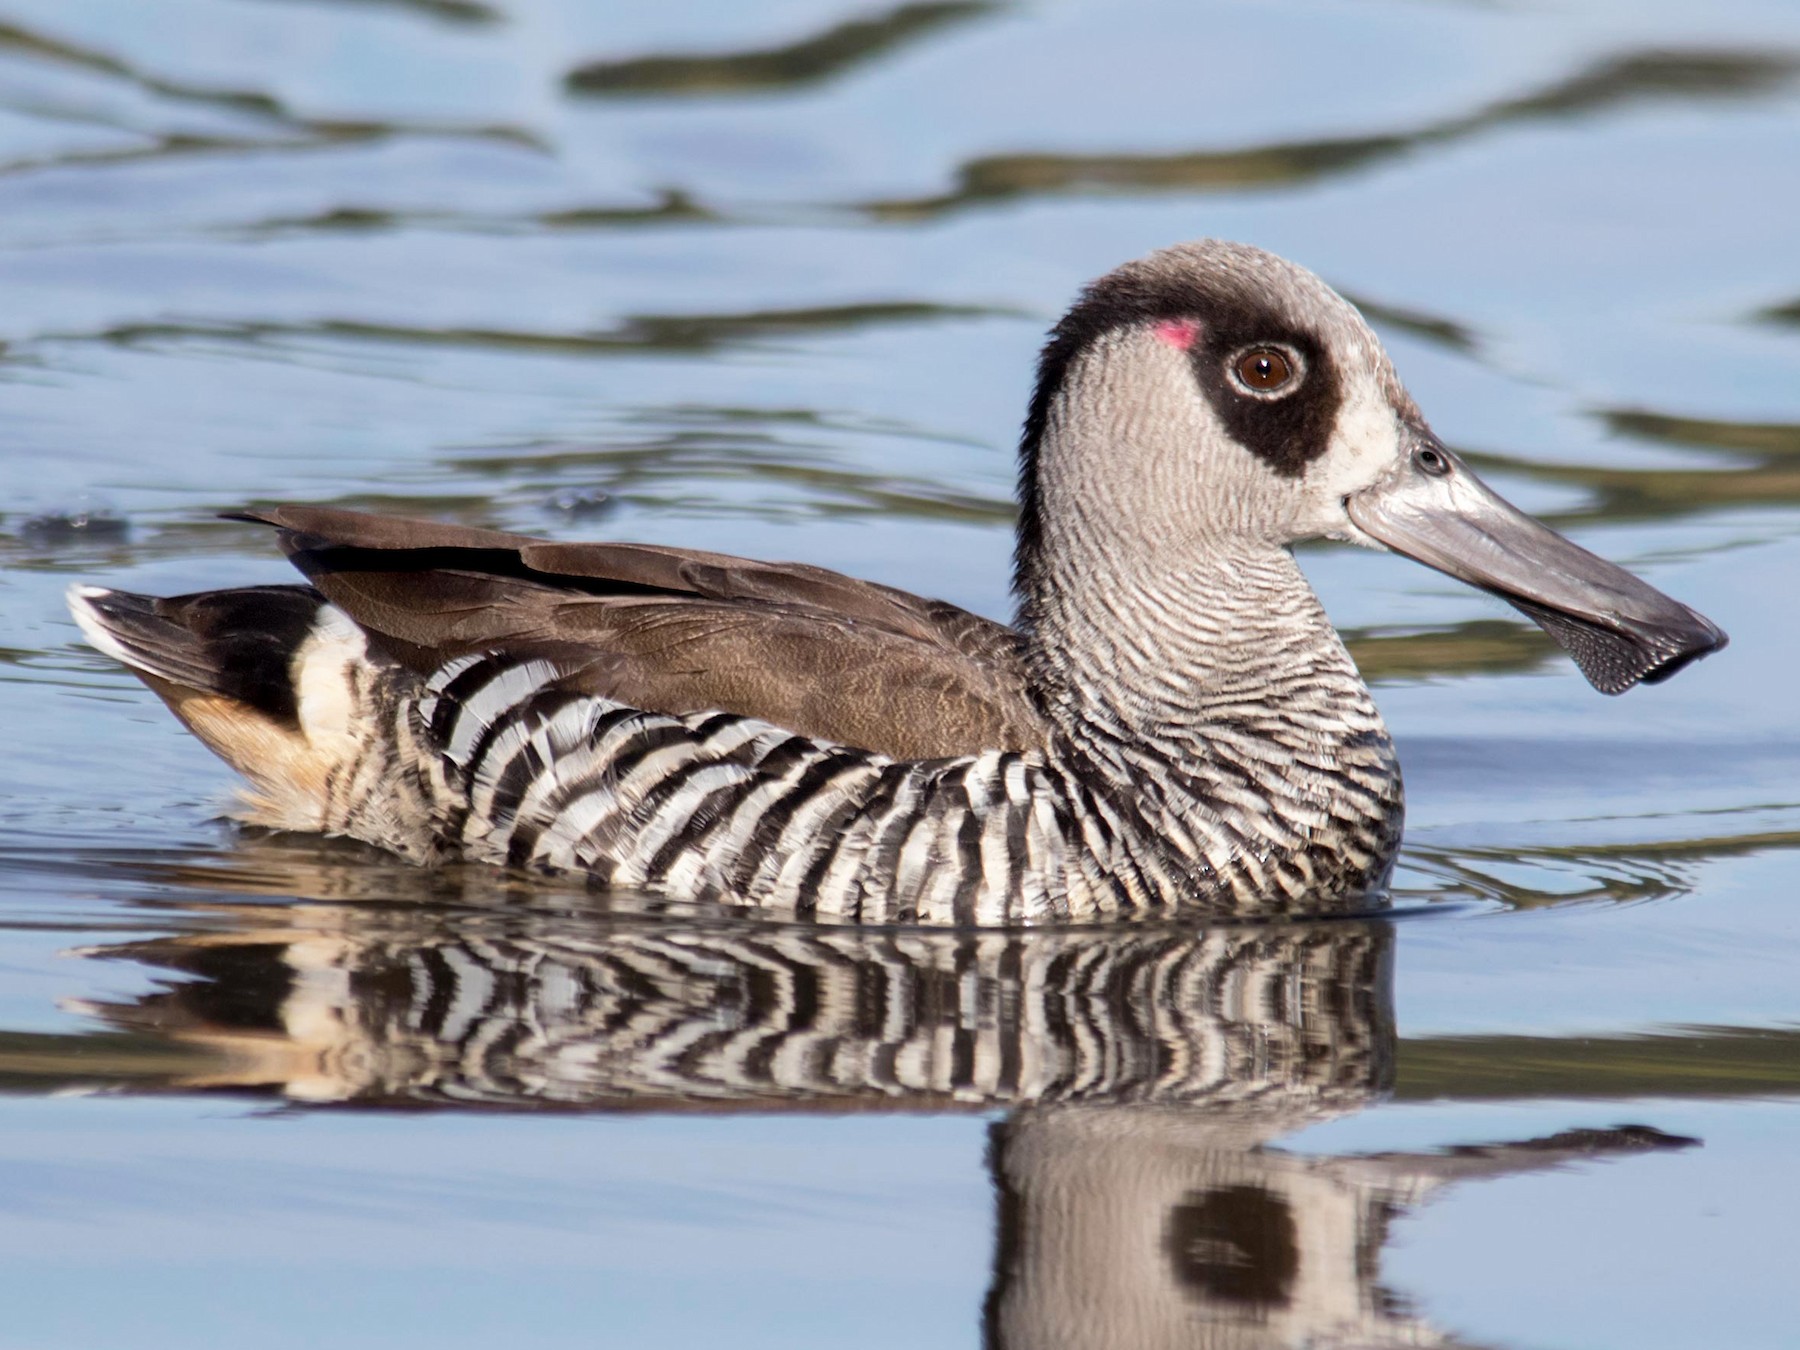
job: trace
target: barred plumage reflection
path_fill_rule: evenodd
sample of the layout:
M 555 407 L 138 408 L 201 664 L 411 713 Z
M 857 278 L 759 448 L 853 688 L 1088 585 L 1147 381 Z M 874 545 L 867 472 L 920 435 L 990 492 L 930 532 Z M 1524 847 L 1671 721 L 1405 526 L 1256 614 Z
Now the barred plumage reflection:
M 92 954 L 147 962 L 185 975 L 159 995 L 90 1010 L 165 1047 L 202 1053 L 208 1067 L 141 1086 L 271 1092 L 314 1106 L 697 1112 L 993 1111 L 984 1160 L 994 1187 L 995 1235 L 984 1331 L 993 1350 L 1079 1350 L 1109 1343 L 1170 1350 L 1459 1345 L 1378 1283 L 1389 1222 L 1446 1183 L 1691 1142 L 1641 1127 L 1566 1130 L 1547 1138 L 1430 1153 L 1334 1156 L 1270 1146 L 1284 1132 L 1368 1105 L 1393 1082 L 1392 930 L 1380 921 L 1193 933 L 1066 931 L 1003 934 L 599 922 L 558 915 L 301 905 L 243 911 L 220 932 L 100 948 Z
M 452 1101 L 618 1108 L 678 1103 L 951 1106 L 1244 1103 L 1283 1113 L 1338 1110 L 1383 1089 L 1391 1074 L 1388 929 L 1262 929 L 1180 933 L 956 934 L 791 927 L 762 931 L 634 923 L 587 933 L 577 925 L 487 915 L 444 926 L 343 911 L 352 924 L 337 936 L 315 919 L 303 942 L 257 940 L 255 934 L 109 947 L 101 953 L 190 971 L 275 1002 L 231 1004 L 242 1024 L 289 1028 L 277 1058 L 308 1098 L 382 1103 Z M 178 986 L 141 1004 L 96 1009 L 121 1024 L 149 1023 L 242 1054 L 249 1044 L 217 1015 L 206 984 Z M 294 1074 L 297 1050 L 310 1066 Z

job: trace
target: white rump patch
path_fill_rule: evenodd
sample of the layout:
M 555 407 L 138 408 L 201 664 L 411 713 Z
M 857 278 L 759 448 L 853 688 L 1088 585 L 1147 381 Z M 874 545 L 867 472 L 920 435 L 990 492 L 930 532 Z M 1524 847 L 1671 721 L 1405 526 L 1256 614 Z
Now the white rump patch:
M 336 750 L 348 759 L 354 748 L 361 710 L 353 671 L 367 664 L 367 639 L 345 612 L 332 605 L 321 606 L 308 637 L 297 648 L 289 667 L 296 699 L 298 719 L 309 744 L 320 750 Z

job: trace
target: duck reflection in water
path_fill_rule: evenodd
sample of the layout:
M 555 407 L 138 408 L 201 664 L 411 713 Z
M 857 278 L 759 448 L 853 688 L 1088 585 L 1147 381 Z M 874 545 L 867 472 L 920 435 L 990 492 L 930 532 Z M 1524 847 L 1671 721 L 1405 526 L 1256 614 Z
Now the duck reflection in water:
M 78 1005 L 118 1029 L 151 1035 L 187 1067 L 137 1084 L 152 1090 L 244 1090 L 316 1105 L 666 1111 L 995 1111 L 988 1160 L 997 1199 L 993 1278 L 985 1311 L 987 1345 L 1021 1350 L 1087 1346 L 1455 1345 L 1377 1282 L 1388 1223 L 1450 1182 L 1543 1168 L 1586 1156 L 1691 1143 L 1638 1126 L 1425 1153 L 1307 1157 L 1268 1146 L 1298 1128 L 1355 1112 L 1385 1095 L 1394 1080 L 1393 928 L 1381 920 L 1189 931 L 945 932 L 604 919 L 572 914 L 303 904 L 213 907 L 226 930 L 92 949 L 86 955 L 133 960 L 188 976 L 134 1002 Z

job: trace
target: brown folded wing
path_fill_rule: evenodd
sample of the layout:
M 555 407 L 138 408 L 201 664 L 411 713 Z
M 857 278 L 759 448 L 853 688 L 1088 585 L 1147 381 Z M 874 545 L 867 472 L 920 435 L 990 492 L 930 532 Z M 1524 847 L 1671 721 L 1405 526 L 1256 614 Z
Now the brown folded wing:
M 959 608 L 807 565 L 764 563 L 700 551 L 631 544 L 561 544 L 527 536 L 319 507 L 282 506 L 239 513 L 239 518 L 276 526 L 288 555 L 320 590 L 354 619 L 389 656 L 423 672 L 461 654 L 499 649 L 548 654 L 571 671 L 562 684 L 644 709 L 675 714 L 716 710 L 757 717 L 804 734 L 906 759 L 946 757 L 997 748 L 1027 749 L 1044 743 L 1043 722 L 1027 694 L 1017 633 Z

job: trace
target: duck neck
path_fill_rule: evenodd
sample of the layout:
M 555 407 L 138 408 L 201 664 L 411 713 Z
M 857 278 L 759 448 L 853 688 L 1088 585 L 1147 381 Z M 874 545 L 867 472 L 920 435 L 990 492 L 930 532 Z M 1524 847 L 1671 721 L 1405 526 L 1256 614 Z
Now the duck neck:
M 1305 889 L 1324 882 L 1323 870 L 1378 872 L 1385 859 L 1360 856 L 1397 843 L 1401 788 L 1392 745 L 1367 688 L 1290 552 L 1274 544 L 1228 541 L 1152 557 L 1121 558 L 1106 548 L 1053 548 L 1042 554 L 1020 612 L 1044 712 L 1059 732 L 1057 752 L 1080 777 L 1133 802 L 1148 833 L 1221 877 L 1241 869 L 1249 858 L 1279 868 L 1284 857 L 1310 855 L 1282 885 Z M 1248 883 L 1265 893 L 1273 878 L 1259 875 Z M 1327 855 L 1341 845 L 1351 855 L 1334 864 Z

